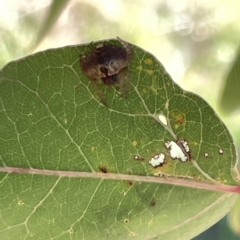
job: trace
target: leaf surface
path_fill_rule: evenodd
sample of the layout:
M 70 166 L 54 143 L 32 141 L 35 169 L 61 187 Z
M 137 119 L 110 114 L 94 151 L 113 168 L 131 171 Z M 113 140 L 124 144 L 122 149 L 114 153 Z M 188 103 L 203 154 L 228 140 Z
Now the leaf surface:
M 236 194 L 198 189 L 198 185 L 203 183 L 217 189 L 222 184 L 235 186 L 239 176 L 236 170 L 236 151 L 231 137 L 226 127 L 206 102 L 195 94 L 184 91 L 176 85 L 160 63 L 149 53 L 133 45 L 133 59 L 129 65 L 130 83 L 127 95 L 123 97 L 115 86 L 96 85 L 98 89 L 82 74 L 79 63 L 79 54 L 88 52 L 100 43 L 88 44 L 44 51 L 6 65 L 0 73 L 0 162 L 1 166 L 0 219 L 0 239 L 95 239 L 131 239 L 135 236 L 139 239 L 150 239 L 156 237 L 163 239 L 190 239 L 217 221 L 227 213 L 236 200 Z M 191 153 L 191 160 L 185 163 L 170 157 L 169 150 L 165 146 L 166 141 L 174 141 L 184 138 L 188 143 Z M 162 153 L 166 156 L 165 163 L 161 166 L 154 168 L 147 162 L 158 153 Z M 172 184 L 162 184 L 162 179 L 173 180 Z M 99 98 L 98 90 L 102 92 L 106 105 Z M 109 40 L 109 44 L 118 44 L 117 40 Z M 159 119 L 160 114 L 166 120 L 166 124 Z M 83 173 L 89 173 L 92 177 L 85 177 Z M 160 183 L 156 183 L 153 179 L 159 179 Z M 112 179 L 106 177 L 111 173 Z M 184 182 L 192 188 L 184 186 Z

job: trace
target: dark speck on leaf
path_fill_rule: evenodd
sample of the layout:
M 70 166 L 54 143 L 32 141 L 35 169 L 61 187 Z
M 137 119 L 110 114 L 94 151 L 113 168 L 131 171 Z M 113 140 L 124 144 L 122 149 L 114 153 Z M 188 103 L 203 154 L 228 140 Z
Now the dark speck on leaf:
M 155 206 L 156 205 L 156 201 L 152 199 L 150 203 L 151 206 Z
M 99 170 L 103 173 L 107 173 L 108 171 L 106 167 L 104 166 L 99 166 Z

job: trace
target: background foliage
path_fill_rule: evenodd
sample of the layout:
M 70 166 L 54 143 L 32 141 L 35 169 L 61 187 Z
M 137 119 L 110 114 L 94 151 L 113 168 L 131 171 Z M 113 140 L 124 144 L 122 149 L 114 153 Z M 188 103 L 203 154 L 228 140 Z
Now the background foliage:
M 238 0 L 229 1 L 225 0 L 203 1 L 166 1 L 152 0 L 131 1 L 106 1 L 102 0 L 70 1 L 63 0 L 55 1 L 16 1 L 12 0 L 6 1 L 0 0 L 0 36 L 3 43 L 0 47 L 0 65 L 2 66 L 9 61 L 37 51 L 49 48 L 109 38 L 118 36 L 151 52 L 161 61 L 175 81 L 181 85 L 184 89 L 192 91 L 204 97 L 215 109 L 225 122 L 233 135 L 238 151 L 240 147 L 240 130 L 238 124 L 240 119 L 239 98 L 233 91 L 240 88 L 239 71 L 239 63 L 239 54 L 238 50 L 240 34 L 240 16 L 239 12 L 240 4 Z M 203 237 L 199 236 L 195 239 L 220 239 L 221 231 L 228 232 L 228 239 L 238 239 L 236 235 L 230 233 L 226 225 L 226 219 L 223 219 L 220 223 L 211 228 Z M 239 209 L 233 209 L 229 216 L 229 224 L 235 232 L 239 231 Z

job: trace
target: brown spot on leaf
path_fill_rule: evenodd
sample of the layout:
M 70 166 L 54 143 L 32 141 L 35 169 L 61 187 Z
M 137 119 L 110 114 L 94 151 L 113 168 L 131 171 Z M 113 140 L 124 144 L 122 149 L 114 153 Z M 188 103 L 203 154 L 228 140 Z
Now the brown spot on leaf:
M 150 202 L 150 206 L 154 207 L 156 204 L 155 198 L 154 200 L 153 198 Z
M 106 166 L 99 166 L 99 170 L 103 173 L 107 173 L 108 171 Z
M 176 115 L 175 116 L 175 120 L 178 124 L 182 125 L 184 122 L 184 115 L 180 113 Z
M 129 223 L 129 219 L 124 219 L 125 224 L 126 223 Z
M 132 181 L 128 181 L 128 185 L 131 186 L 133 185 L 133 182 Z

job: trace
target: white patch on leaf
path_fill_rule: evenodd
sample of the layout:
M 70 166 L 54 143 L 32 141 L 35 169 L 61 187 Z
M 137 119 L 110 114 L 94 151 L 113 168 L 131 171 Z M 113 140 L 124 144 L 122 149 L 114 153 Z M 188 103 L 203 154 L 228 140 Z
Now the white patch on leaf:
M 223 154 L 223 150 L 221 149 L 219 149 L 219 154 Z
M 149 160 L 149 164 L 153 166 L 154 167 L 160 166 L 164 163 L 165 157 L 166 156 L 162 153 L 158 154 L 157 153 L 154 157 Z
M 165 143 L 166 148 L 169 149 L 171 158 L 175 159 L 179 159 L 183 162 L 190 160 L 190 149 L 186 140 L 181 139 L 176 142 L 174 141 L 169 141 Z
M 166 126 L 169 125 L 167 123 L 167 119 L 165 115 L 161 114 L 159 115 L 158 116 L 158 117 L 161 123 Z

